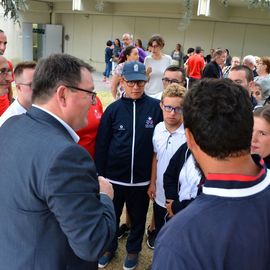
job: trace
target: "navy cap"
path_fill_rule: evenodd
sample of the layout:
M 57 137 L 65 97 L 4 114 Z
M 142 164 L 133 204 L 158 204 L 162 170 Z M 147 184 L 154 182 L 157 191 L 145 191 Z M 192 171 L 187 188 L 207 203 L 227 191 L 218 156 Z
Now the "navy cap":
M 126 62 L 123 67 L 122 76 L 128 81 L 147 81 L 147 79 L 145 65 L 139 62 L 135 61 L 130 61 L 132 62 Z

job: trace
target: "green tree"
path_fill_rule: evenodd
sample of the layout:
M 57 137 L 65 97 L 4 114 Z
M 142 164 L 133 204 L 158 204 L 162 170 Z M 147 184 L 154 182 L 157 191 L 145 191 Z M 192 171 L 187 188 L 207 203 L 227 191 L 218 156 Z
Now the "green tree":
M 4 17 L 12 20 L 15 22 L 19 22 L 19 11 L 22 11 L 27 9 L 26 0 L 0 0 L 1 2 L 1 4 L 4 10 Z

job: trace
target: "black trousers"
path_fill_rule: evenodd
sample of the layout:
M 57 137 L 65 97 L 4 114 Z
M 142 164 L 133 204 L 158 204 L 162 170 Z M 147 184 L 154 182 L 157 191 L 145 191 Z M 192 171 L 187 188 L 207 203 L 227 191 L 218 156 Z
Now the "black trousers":
M 190 89 L 194 83 L 198 82 L 200 80 L 195 78 L 189 77 L 188 89 Z
M 154 202 L 153 206 L 154 210 L 154 217 L 155 223 L 156 235 L 160 231 L 162 227 L 166 222 L 168 220 L 167 215 L 167 209 L 163 207 L 162 207 L 155 202 Z
M 149 202 L 149 198 L 147 194 L 148 185 L 146 186 L 124 186 L 113 184 L 114 192 L 114 197 L 113 202 L 116 215 L 116 231 L 118 230 L 120 219 L 121 214 L 123 209 L 124 203 L 126 203 L 127 210 L 130 217 L 131 222 L 131 226 L 130 233 L 127 240 L 126 247 L 127 253 L 140 253 L 144 234 L 147 213 Z M 115 252 L 118 246 L 118 240 L 116 234 L 108 250 L 109 252 Z

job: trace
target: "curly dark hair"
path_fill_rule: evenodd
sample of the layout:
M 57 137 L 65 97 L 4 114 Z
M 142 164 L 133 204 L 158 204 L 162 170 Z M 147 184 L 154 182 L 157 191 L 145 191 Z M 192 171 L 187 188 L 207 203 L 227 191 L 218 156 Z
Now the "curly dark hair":
M 235 84 L 231 81 L 227 79 L 203 79 L 193 85 L 186 95 L 183 106 L 184 126 L 191 131 L 196 142 L 202 150 L 209 156 L 219 159 L 226 159 L 227 157 L 238 156 L 249 153 L 250 149 L 252 135 L 253 123 L 252 105 L 248 93 L 246 89 L 239 85 Z

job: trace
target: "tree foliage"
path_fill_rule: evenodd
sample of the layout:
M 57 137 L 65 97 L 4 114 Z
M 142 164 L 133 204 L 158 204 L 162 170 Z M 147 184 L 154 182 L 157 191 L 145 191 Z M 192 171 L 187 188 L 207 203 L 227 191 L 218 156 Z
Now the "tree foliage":
M 2 6 L 4 11 L 4 15 L 3 16 L 12 20 L 15 22 L 19 22 L 19 11 L 22 11 L 27 9 L 26 0 L 0 0 L 2 2 L 0 2 Z

